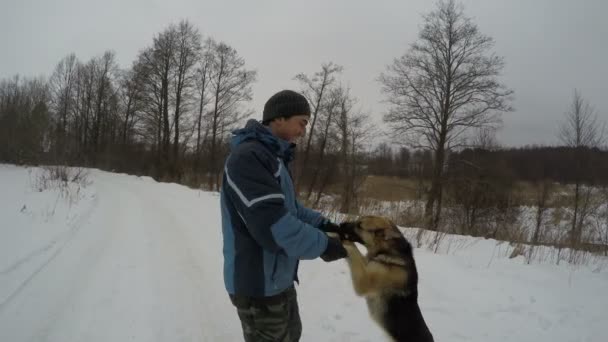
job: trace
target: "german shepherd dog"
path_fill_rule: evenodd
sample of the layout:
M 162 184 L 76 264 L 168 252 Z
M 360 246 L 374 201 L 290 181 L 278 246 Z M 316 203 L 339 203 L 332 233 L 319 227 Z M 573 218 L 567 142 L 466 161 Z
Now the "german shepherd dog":
M 354 289 L 357 295 L 365 297 L 370 315 L 395 342 L 428 342 L 435 341 L 424 320 L 417 301 L 418 293 L 417 288 L 418 276 L 411 245 L 400 232 L 394 223 L 385 218 L 373 216 L 364 216 L 355 221 L 342 223 L 338 232 L 348 253 L 348 262 L 351 272 Z M 363 243 L 367 250 L 367 255 L 363 256 L 353 242 Z

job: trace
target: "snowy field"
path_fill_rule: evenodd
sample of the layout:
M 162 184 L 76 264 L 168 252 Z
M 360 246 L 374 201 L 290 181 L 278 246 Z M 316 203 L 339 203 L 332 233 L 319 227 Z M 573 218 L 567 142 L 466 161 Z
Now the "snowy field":
M 226 295 L 222 280 L 221 236 L 218 194 L 193 190 L 179 185 L 158 183 L 149 178 L 90 170 L 88 186 L 71 184 L 69 188 L 40 190 L 40 169 L 0 165 L 0 342 L 38 341 L 142 341 L 242 341 L 238 318 Z M 420 306 L 436 341 L 519 341 L 549 342 L 564 341 L 608 341 L 608 265 L 605 259 L 596 258 L 587 265 L 575 266 L 547 261 L 526 265 L 521 257 L 509 259 L 509 245 L 495 241 L 462 237 L 447 237 L 448 244 L 436 254 L 425 248 L 416 248 L 415 255 L 420 275 Z M 354 296 L 346 263 L 341 261 L 328 264 L 317 260 L 301 262 L 300 284 L 297 288 L 304 331 L 302 341 L 384 341 L 383 335 L 368 317 L 364 300 Z

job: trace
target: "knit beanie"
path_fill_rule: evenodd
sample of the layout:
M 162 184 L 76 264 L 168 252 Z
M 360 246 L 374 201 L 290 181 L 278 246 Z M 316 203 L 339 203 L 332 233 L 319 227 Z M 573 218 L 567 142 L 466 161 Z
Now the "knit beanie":
M 309 104 L 306 98 L 302 95 L 294 91 L 288 90 L 282 90 L 269 98 L 264 107 L 262 122 L 266 124 L 274 119 L 281 117 L 287 118 L 296 115 L 306 115 L 310 116 L 311 113 Z

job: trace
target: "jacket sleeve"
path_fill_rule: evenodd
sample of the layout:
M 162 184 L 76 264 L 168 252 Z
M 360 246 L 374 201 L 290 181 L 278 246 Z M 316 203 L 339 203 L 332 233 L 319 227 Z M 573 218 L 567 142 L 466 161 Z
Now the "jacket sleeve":
M 277 180 L 273 175 L 272 166 L 268 156 L 254 149 L 246 149 L 230 156 L 224 170 L 228 184 L 226 193 L 251 235 L 263 248 L 273 252 L 284 251 L 288 256 L 306 259 L 313 259 L 319 257 L 325 250 L 327 246 L 327 236 L 322 232 L 291 214 L 284 205 L 285 197 Z
M 326 220 L 322 215 L 322 214 L 312 209 L 303 206 L 300 202 L 296 200 L 296 203 L 298 215 L 297 215 L 299 219 L 315 227 L 321 226 Z

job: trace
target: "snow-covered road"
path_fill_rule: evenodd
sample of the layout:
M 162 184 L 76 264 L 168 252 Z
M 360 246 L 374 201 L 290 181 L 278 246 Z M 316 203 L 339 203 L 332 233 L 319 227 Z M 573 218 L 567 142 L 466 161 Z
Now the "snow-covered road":
M 91 185 L 77 193 L 78 202 L 69 203 L 52 190 L 36 191 L 32 181 L 39 170 L 0 165 L 0 260 L 0 342 L 43 341 L 65 342 L 76 341 L 193 341 L 225 342 L 242 340 L 240 324 L 224 290 L 222 279 L 221 236 L 218 194 L 193 190 L 179 185 L 157 183 L 150 179 L 91 170 Z M 507 259 L 508 246 L 492 240 L 455 237 L 450 253 L 434 254 L 425 249 L 415 250 L 420 276 L 420 301 L 423 313 L 437 341 L 607 341 L 608 335 L 605 325 L 608 310 L 608 274 L 601 263 L 592 268 L 546 264 L 524 265 L 520 259 Z M 329 264 L 317 260 L 302 262 L 298 292 L 304 331 L 302 341 L 383 341 L 383 335 L 368 317 L 364 301 L 354 296 L 346 264 L 342 261 Z
M 0 340 L 5 341 L 232 341 L 237 338 L 233 313 L 221 282 L 221 246 L 216 217 L 209 217 L 204 214 L 217 208 L 217 198 L 192 191 L 190 199 L 178 198 L 171 192 L 176 188 L 168 184 L 160 192 L 155 183 L 103 173 L 96 173 L 94 186 L 97 191 L 89 209 L 60 240 L 54 243 L 57 247 L 50 250 L 36 263 L 24 262 L 3 274 L 3 280 L 23 267 L 29 269 L 29 274 L 0 305 Z

